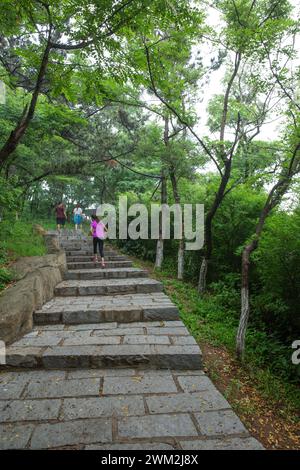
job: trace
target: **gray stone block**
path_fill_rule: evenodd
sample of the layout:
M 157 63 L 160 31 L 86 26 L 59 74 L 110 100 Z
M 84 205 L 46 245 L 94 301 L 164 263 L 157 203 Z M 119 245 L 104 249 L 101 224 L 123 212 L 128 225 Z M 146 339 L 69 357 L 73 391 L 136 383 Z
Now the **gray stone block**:
M 143 284 L 139 285 L 139 283 L 136 287 L 136 292 L 139 293 L 152 293 L 159 292 L 163 291 L 163 285 L 159 283 L 155 283 L 151 284 Z
M 123 345 L 124 344 L 161 344 L 170 345 L 170 341 L 168 336 L 164 336 L 160 335 L 161 336 L 149 335 L 129 335 L 124 337 Z
M 207 376 L 179 376 L 178 379 L 180 385 L 185 392 L 194 392 L 206 390 L 212 390 L 210 391 L 216 390 L 211 381 Z
M 0 382 L 0 399 L 2 400 L 19 398 L 21 395 L 24 389 L 27 382 L 27 380 L 25 381 L 21 380 L 17 380 L 17 378 L 13 379 L 8 379 L 7 382 L 3 381 Z
M 61 404 L 61 400 L 52 399 L 50 400 L 18 400 L 0 401 L 0 422 L 7 422 L 30 421 L 39 421 L 53 419 L 57 419 L 58 417 Z
M 84 310 L 76 312 L 63 312 L 63 322 L 66 324 L 92 323 L 103 322 L 112 322 L 119 321 L 117 322 L 127 321 L 127 322 L 131 319 L 136 322 L 141 318 L 142 309 L 136 309 L 127 307 L 126 309 L 119 308 L 119 309 L 112 305 L 110 310 L 106 307 L 101 307 L 100 306 L 98 310 L 94 310 L 93 307 L 88 307 Z
M 0 425 L 0 450 L 17 449 L 24 449 L 28 443 L 31 435 L 35 425 L 27 424 L 21 425 L 9 424 Z
M 211 410 L 230 409 L 230 406 L 220 393 L 216 391 L 215 393 L 207 392 L 199 392 L 191 394 L 187 393 L 179 393 L 175 395 L 155 396 L 147 397 L 146 400 L 149 410 L 151 414 L 162 413 L 185 412 L 201 412 Z
M 224 434 L 224 435 L 248 433 L 246 429 L 239 419 L 232 410 L 225 410 L 223 411 L 212 411 L 200 413 L 196 413 L 195 416 L 199 425 L 200 430 L 203 435 L 210 436 Z
M 53 346 L 57 345 L 61 341 L 61 337 L 59 335 L 55 334 L 51 334 L 51 332 L 48 332 L 50 333 L 46 335 L 46 334 L 41 337 L 28 337 L 26 336 L 20 340 L 14 343 L 14 347 L 40 347 Z
M 116 268 L 112 268 L 84 269 L 70 270 L 66 273 L 65 278 L 66 279 L 91 280 L 89 279 L 115 279 L 136 278 L 140 277 L 141 278 L 148 277 L 148 273 L 145 271 L 137 268 L 127 267 Z
M 44 330 L 42 331 L 63 331 L 65 329 L 65 325 L 57 324 L 52 325 L 50 324 L 46 324 L 48 325 L 43 325 L 42 329 Z
M 98 378 L 108 376 L 112 376 L 116 377 L 127 376 L 135 375 L 135 371 L 134 369 L 124 368 L 118 368 L 114 369 L 81 369 L 73 371 L 69 371 L 67 377 L 69 379 L 78 379 L 85 378 L 94 377 Z
M 183 326 L 181 327 L 169 327 L 165 326 L 157 327 L 154 328 L 149 326 L 148 328 L 147 326 L 147 334 L 152 335 L 170 335 L 175 336 L 184 335 L 188 336 L 189 334 L 188 330 Z
M 115 397 L 80 398 L 64 399 L 64 402 L 62 410 L 62 418 L 65 420 L 69 420 L 83 418 L 110 417 L 113 416 L 139 416 L 145 414 L 145 410 L 142 397 L 140 396 L 131 397 L 121 396 Z
M 90 359 L 91 355 L 99 355 L 102 346 L 82 346 L 78 347 L 74 346 L 63 346 L 61 347 L 49 348 L 43 353 L 42 358 L 42 362 L 44 367 L 49 369 L 64 368 L 72 367 L 81 368 L 88 368 L 90 365 Z
M 25 398 L 50 398 L 65 397 L 88 396 L 98 396 L 100 387 L 100 378 L 85 378 L 87 379 L 73 380 L 62 380 L 54 381 L 42 380 L 38 382 L 31 381 L 29 384 L 25 394 Z
M 60 370 L 36 370 L 26 370 L 18 372 L 9 372 L 12 376 L 14 380 L 20 383 L 27 383 L 31 381 L 55 381 L 62 380 L 66 378 L 66 371 Z
M 121 340 L 120 336 L 97 335 L 91 336 L 89 331 L 82 331 L 80 332 L 68 332 L 69 336 L 63 340 L 63 346 L 76 346 L 99 345 L 116 345 L 120 344 Z
M 105 330 L 116 331 L 115 329 L 118 326 L 116 322 L 107 322 L 109 323 L 83 324 L 68 326 L 67 331 L 76 331 L 95 330 L 99 330 L 99 334 L 103 334 L 100 332 Z M 112 333 L 107 334 L 110 336 L 111 334 Z
M 156 327 L 160 327 L 166 322 L 158 321 L 149 321 L 145 322 L 136 322 L 125 324 L 127 323 L 123 323 L 120 327 L 125 328 L 141 328 Z M 172 323 L 174 322 L 169 322 Z M 175 321 L 174 323 L 176 323 Z
M 140 417 L 138 420 L 131 417 L 120 419 L 118 423 L 118 435 L 123 438 L 138 438 L 169 437 L 192 436 L 199 436 L 190 416 L 186 414 L 179 414 L 177 415 L 155 415 Z
M 172 344 L 176 345 L 177 346 L 191 345 L 195 345 L 196 347 L 197 343 L 196 340 L 191 336 L 170 336 Z
M 88 311 L 89 310 L 84 310 L 80 311 L 71 311 L 63 312 L 62 317 L 62 321 L 66 324 L 70 324 L 91 323 L 103 321 L 103 313 L 99 311 L 92 310 Z
M 202 370 L 184 370 L 176 368 L 176 369 L 174 368 L 172 372 L 173 372 L 174 375 L 178 377 L 181 376 L 204 376 L 202 375 L 206 376 L 205 372 Z
M 96 441 L 102 443 L 112 442 L 112 429 L 111 420 L 107 418 L 99 418 L 97 419 L 84 419 L 52 424 L 41 424 L 36 427 L 32 436 L 30 448 L 35 449 L 43 449 L 59 447 L 71 445 L 76 445 L 93 443 Z
M 130 377 L 104 377 L 103 395 L 115 395 L 149 393 L 177 393 L 177 388 L 171 374 L 166 375 L 148 375 L 144 376 L 140 375 L 134 375 Z
M 28 367 L 28 368 L 35 367 L 39 367 L 41 364 L 40 359 L 43 349 L 36 347 L 16 347 L 12 346 L 7 349 L 6 360 L 6 367 L 23 367 L 21 368 Z
M 97 269 L 101 270 L 102 269 L 100 263 L 96 263 L 92 261 L 89 261 L 85 262 L 68 262 L 67 266 L 69 270 L 76 270 L 93 269 Z M 106 268 L 121 268 L 132 267 L 132 262 L 130 261 L 105 261 L 105 264 Z
M 160 451 L 165 450 L 173 450 L 174 448 L 172 445 L 164 443 L 158 442 L 160 443 L 154 443 L 144 442 L 140 443 L 132 442 L 127 443 L 116 443 L 107 445 L 95 444 L 86 446 L 84 450 L 156 450 Z
M 135 335 L 144 335 L 144 331 L 143 328 L 137 328 L 139 327 L 133 328 L 122 328 L 122 326 L 120 326 L 115 329 L 111 329 L 103 330 L 98 329 L 93 332 L 93 336 L 100 336 L 104 335 L 109 336 L 116 335 L 116 334 L 120 336 Z
M 180 444 L 183 450 L 264 450 L 263 446 L 255 439 L 251 437 L 242 438 L 236 437 L 226 437 L 228 438 L 217 439 L 193 440 L 189 441 L 189 440 L 180 441 Z
M 62 320 L 62 314 L 59 312 L 49 312 L 39 311 L 33 313 L 33 320 L 35 324 L 41 324 L 56 323 L 60 323 Z
M 162 306 L 158 307 L 148 307 L 143 309 L 143 316 L 144 320 L 148 320 L 151 321 L 159 319 L 162 320 L 175 320 L 179 319 L 179 313 L 177 307 L 173 306 Z

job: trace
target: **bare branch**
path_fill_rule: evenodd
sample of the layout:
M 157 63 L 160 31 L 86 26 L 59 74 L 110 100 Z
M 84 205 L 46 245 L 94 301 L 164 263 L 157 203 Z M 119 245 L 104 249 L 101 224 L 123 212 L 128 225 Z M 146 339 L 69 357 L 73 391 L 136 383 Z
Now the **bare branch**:
M 236 52 L 235 60 L 235 64 L 233 72 L 228 82 L 224 98 L 223 107 L 223 111 L 220 130 L 220 140 L 222 147 L 222 152 L 224 155 L 224 142 L 225 132 L 227 121 L 228 111 L 228 107 L 230 94 L 233 84 L 238 72 L 241 61 L 241 56 L 240 52 Z

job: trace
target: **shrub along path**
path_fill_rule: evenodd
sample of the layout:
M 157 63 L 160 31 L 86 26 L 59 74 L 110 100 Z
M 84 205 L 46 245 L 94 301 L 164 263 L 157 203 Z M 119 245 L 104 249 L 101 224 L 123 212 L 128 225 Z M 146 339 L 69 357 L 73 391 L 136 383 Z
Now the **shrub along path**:
M 57 286 L 55 297 L 34 314 L 35 329 L 7 349 L 7 369 L 0 374 L 0 449 L 23 448 L 39 449 L 52 448 L 101 449 L 189 449 L 259 449 L 263 447 L 249 433 L 226 401 L 203 371 L 200 348 L 179 319 L 177 308 L 164 293 L 160 282 L 147 277 L 147 271 L 132 267 L 131 261 L 108 248 L 106 253 L 107 267 L 103 269 L 91 261 L 90 245 L 81 234 L 70 233 L 60 239 L 66 252 L 69 268 L 65 280 Z

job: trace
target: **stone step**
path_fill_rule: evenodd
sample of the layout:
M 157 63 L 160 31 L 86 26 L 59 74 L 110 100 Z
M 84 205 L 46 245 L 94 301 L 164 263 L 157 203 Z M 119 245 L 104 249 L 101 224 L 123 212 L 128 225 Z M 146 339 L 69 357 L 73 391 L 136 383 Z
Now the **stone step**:
M 58 238 L 61 242 L 66 243 L 84 243 L 88 241 L 88 237 L 84 236 L 86 237 L 73 236 L 65 237 L 58 236 Z
M 95 296 L 79 297 L 55 297 L 34 313 L 33 318 L 35 324 L 53 324 L 57 323 L 72 324 L 82 324 L 108 322 L 145 322 L 157 320 L 166 321 L 179 320 L 179 314 L 178 309 L 164 293 L 154 293 L 150 294 L 117 295 L 100 297 Z
M 89 239 L 88 237 L 82 238 L 84 237 L 62 237 L 58 236 L 59 241 L 66 244 L 66 243 L 70 244 L 74 243 L 79 244 L 87 243 Z
M 100 267 L 101 269 L 101 263 L 97 262 L 89 261 L 85 262 L 78 262 L 72 263 L 68 262 L 67 265 L 68 269 L 71 270 L 95 269 Z M 128 260 L 124 261 L 105 261 L 105 267 L 110 268 L 119 268 L 132 267 L 132 261 Z
M 68 255 L 66 256 L 67 260 L 69 263 L 80 262 L 90 262 L 93 260 L 93 256 L 94 256 L 92 252 L 88 253 L 90 254 L 73 256 Z M 108 261 L 128 261 L 130 260 L 123 255 L 121 255 L 106 253 L 105 251 L 105 260 Z
M 84 245 L 80 244 L 72 243 L 73 244 L 68 244 L 60 242 L 60 246 L 66 251 L 68 250 L 72 250 L 77 251 L 84 250 L 92 248 L 92 247 L 91 243 L 85 243 Z
M 174 455 L 186 451 L 190 454 L 197 454 L 202 450 L 263 450 L 263 446 L 251 436 L 225 399 L 202 370 L 156 370 L 112 367 L 103 369 L 53 370 L 30 370 L 8 371 L 1 374 L 0 379 L 1 414 L 0 412 L 1 431 L 0 450 L 16 449 L 29 450 L 54 450 L 62 449 L 93 450 L 105 454 L 114 451 L 128 451 L 145 450 L 155 452 L 173 451 Z
M 87 237 L 83 239 L 84 238 L 60 238 L 59 236 L 60 243 L 65 244 L 63 245 L 68 245 L 72 246 L 72 244 L 74 245 L 78 245 L 82 246 L 86 245 L 89 241 L 89 240 Z
M 81 249 L 76 250 L 72 249 L 71 250 L 67 249 L 65 250 L 67 258 L 69 256 L 85 256 L 89 255 L 89 256 L 93 255 L 93 248 L 91 244 L 86 247 L 87 248 Z M 104 253 L 105 251 L 105 255 L 120 255 L 116 251 L 108 249 L 105 246 Z
M 202 369 L 202 361 L 200 348 L 181 321 L 176 322 L 151 322 L 130 324 L 127 328 L 124 324 L 108 323 L 89 325 L 75 325 L 62 328 L 58 324 L 55 329 L 48 330 L 47 326 L 35 327 L 33 331 L 7 348 L 5 368 L 16 367 L 55 369 L 80 368 L 106 368 L 117 367 L 124 368 L 133 367 L 170 369 L 175 368 L 185 370 Z
M 146 278 L 133 278 L 131 279 L 116 279 L 108 280 L 110 279 L 92 280 L 67 280 L 58 284 L 55 289 L 54 294 L 58 296 L 78 296 L 101 295 L 124 294 L 146 293 L 159 292 L 163 292 L 163 285 L 158 281 Z
M 98 263 L 98 269 L 69 270 L 69 271 L 65 273 L 65 279 L 72 280 L 78 280 L 101 279 L 114 279 L 129 278 L 148 277 L 148 271 L 137 268 L 128 267 L 122 268 L 101 268 Z

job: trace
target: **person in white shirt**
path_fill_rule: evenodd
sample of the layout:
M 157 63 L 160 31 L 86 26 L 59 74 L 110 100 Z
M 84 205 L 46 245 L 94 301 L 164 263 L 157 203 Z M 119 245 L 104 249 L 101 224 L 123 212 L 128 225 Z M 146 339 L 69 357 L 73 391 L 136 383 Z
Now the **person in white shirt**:
M 74 218 L 75 230 L 79 229 L 78 228 L 78 227 L 80 228 L 82 221 L 82 214 L 83 212 L 81 208 L 79 202 L 74 209 L 73 212 Z

